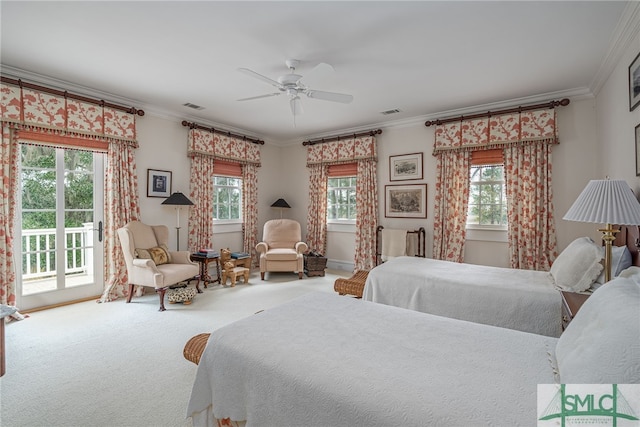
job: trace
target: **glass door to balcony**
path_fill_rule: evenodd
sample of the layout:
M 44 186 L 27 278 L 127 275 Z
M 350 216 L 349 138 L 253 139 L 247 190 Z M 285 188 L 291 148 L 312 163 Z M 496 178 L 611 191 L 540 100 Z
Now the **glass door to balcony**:
M 21 144 L 21 184 L 20 200 L 21 214 L 18 219 L 18 229 L 20 233 L 21 269 L 18 275 L 18 306 L 23 310 L 101 295 L 103 282 L 103 249 L 102 245 L 104 160 L 105 154 L 71 149 Z

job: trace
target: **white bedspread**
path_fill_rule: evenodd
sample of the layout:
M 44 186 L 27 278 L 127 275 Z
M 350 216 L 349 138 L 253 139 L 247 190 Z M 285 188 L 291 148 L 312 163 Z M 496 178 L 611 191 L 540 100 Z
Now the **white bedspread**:
M 188 416 L 192 416 L 194 425 L 210 425 L 215 418 L 247 421 L 247 427 L 256 426 L 413 426 L 438 425 L 464 426 L 487 425 L 535 425 L 537 417 L 536 397 L 537 383 L 554 383 L 551 357 L 557 339 L 441 317 L 325 293 L 313 293 L 218 329 L 212 335 L 200 362 L 188 407 Z
M 559 337 L 561 333 L 562 300 L 560 292 L 556 290 L 551 273 L 538 271 L 511 269 L 458 263 L 413 257 L 398 257 L 376 267 L 369 272 L 362 299 L 370 301 L 448 317 L 555 337 Z

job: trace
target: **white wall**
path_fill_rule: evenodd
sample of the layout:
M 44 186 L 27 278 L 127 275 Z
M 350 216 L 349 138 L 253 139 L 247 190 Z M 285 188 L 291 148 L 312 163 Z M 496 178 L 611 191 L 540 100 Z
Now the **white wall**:
M 136 161 L 138 176 L 138 188 L 142 221 L 151 225 L 164 224 L 169 226 L 169 248 L 176 249 L 176 231 L 177 213 L 175 207 L 161 205 L 165 198 L 147 197 L 147 169 L 171 171 L 172 177 L 171 192 L 180 191 L 189 196 L 189 179 L 190 163 L 187 157 L 187 128 L 182 126 L 178 121 L 164 119 L 147 114 L 136 119 L 137 134 L 139 145 L 136 155 Z M 188 215 L 187 208 L 182 208 L 180 214 L 180 249 L 187 250 Z
M 600 178 L 607 176 L 613 179 L 625 179 L 638 196 L 640 193 L 640 180 L 636 175 L 635 126 L 640 125 L 640 106 L 633 111 L 629 112 L 629 96 L 628 67 L 634 59 L 640 52 L 640 33 L 638 33 L 623 54 L 621 59 L 596 97 L 597 113 L 597 136 L 600 148 L 598 154 L 602 172 Z

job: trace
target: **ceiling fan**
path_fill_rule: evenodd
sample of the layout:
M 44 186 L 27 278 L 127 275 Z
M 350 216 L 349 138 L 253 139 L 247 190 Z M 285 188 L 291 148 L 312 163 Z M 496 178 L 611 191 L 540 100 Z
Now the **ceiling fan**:
M 289 59 L 284 62 L 291 72 L 283 75 L 274 80 L 247 68 L 239 68 L 238 71 L 267 83 L 277 88 L 279 92 L 240 99 L 237 101 L 245 101 L 287 94 L 289 97 L 292 114 L 296 116 L 303 113 L 300 94 L 303 94 L 310 98 L 342 103 L 347 104 L 353 101 L 353 96 L 346 94 L 315 90 L 308 87 L 300 81 L 304 77 L 294 72 L 300 61 L 293 59 Z

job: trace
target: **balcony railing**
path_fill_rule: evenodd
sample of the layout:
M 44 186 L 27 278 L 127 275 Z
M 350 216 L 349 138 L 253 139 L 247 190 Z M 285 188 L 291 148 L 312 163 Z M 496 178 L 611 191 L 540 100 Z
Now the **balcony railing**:
M 56 245 L 56 229 L 31 229 L 22 231 L 22 279 L 25 282 L 57 276 Z M 82 227 L 66 228 L 64 232 L 65 254 L 65 275 L 84 274 L 93 275 L 93 223 L 85 223 Z

